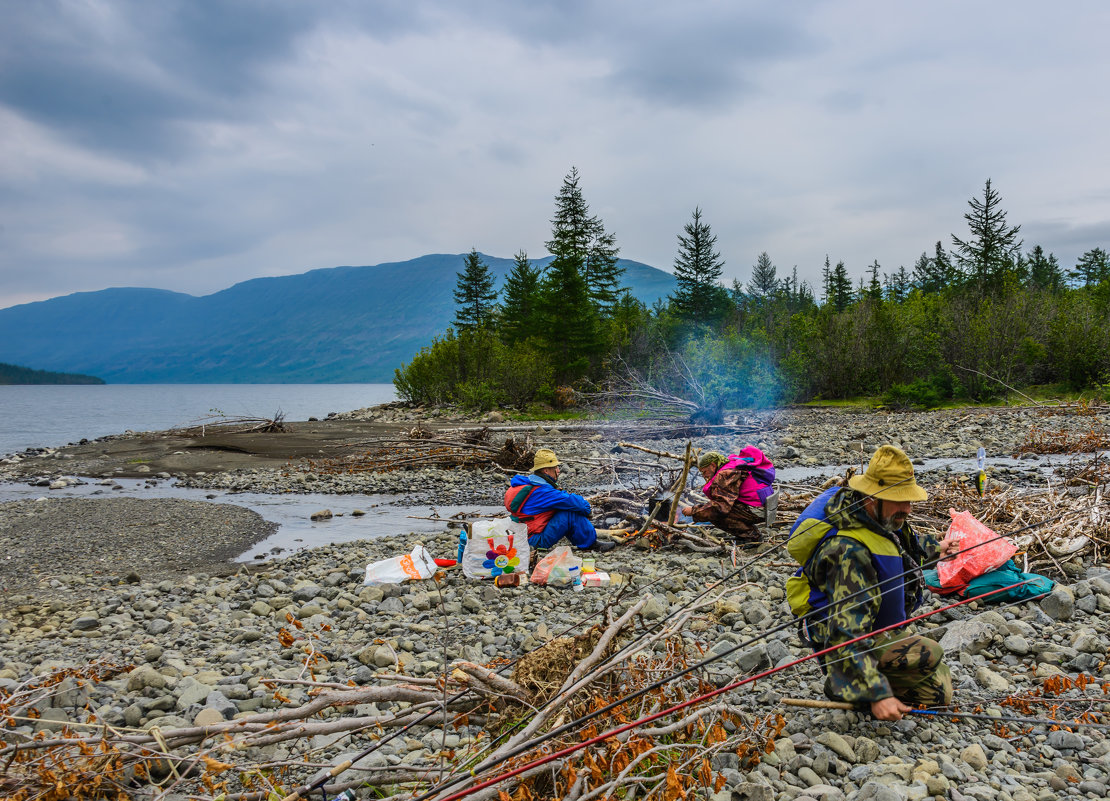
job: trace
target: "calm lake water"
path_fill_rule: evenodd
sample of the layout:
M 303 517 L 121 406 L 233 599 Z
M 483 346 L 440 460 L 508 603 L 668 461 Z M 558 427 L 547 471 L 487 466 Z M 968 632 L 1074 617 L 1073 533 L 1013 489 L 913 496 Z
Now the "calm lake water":
M 0 386 L 0 454 L 14 453 L 30 447 L 55 446 L 127 431 L 161 430 L 191 424 L 216 409 L 230 416 L 271 417 L 279 408 L 291 422 L 326 417 L 329 412 L 344 412 L 397 399 L 392 384 L 272 385 L 111 385 L 89 386 Z M 238 557 L 245 562 L 329 543 L 411 532 L 417 537 L 424 532 L 442 532 L 447 524 L 419 518 L 439 515 L 445 518 L 459 511 L 497 512 L 497 507 L 405 506 L 397 496 L 271 495 L 178 488 L 172 480 L 151 485 L 145 481 L 120 479 L 121 490 L 110 490 L 89 479 L 55 492 L 19 483 L 0 483 L 0 502 L 48 497 L 170 497 L 239 505 L 256 511 L 279 527 L 275 533 Z M 310 520 L 311 513 L 326 506 L 338 514 L 334 520 L 318 522 Z M 356 507 L 367 512 L 362 518 L 349 516 Z
M 312 417 L 325 418 L 329 412 L 347 411 L 394 400 L 396 396 L 393 384 L 211 384 L 137 385 L 113 384 L 49 386 L 0 385 L 0 455 L 21 451 L 29 447 L 56 446 L 126 431 L 151 431 L 189 425 L 218 412 L 231 416 L 271 417 L 280 409 L 288 421 L 302 421 Z

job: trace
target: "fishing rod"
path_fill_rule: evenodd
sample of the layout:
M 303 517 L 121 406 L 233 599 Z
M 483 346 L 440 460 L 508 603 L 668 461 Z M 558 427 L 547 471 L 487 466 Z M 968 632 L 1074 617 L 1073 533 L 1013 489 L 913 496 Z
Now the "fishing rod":
M 441 713 L 444 707 L 466 695 L 470 689 L 464 689 L 422 715 L 377 740 L 357 755 L 334 766 L 318 779 L 296 789 L 285 797 L 281 801 L 294 801 L 317 789 L 321 789 L 326 782 L 344 772 L 358 762 L 414 727 Z M 624 585 L 606 604 L 603 608 L 573 623 L 553 636 L 557 638 L 566 635 L 606 612 L 619 602 L 630 585 Z M 697 598 L 669 614 L 654 625 L 656 629 L 661 628 L 666 622 L 707 593 L 703 593 Z M 644 591 L 682 571 L 676 570 L 655 579 L 643 587 Z M 517 722 L 482 750 L 487 751 L 522 723 Z M 495 671 L 498 676 L 513 667 L 527 654 L 523 654 Z M 769 551 L 760 554 L 739 567 L 733 574 L 750 566 L 765 556 Z M 787 543 L 783 542 L 769 550 L 776 550 Z M 542 645 L 526 653 L 531 653 L 543 647 Z
M 1052 593 L 1051 591 L 1036 595 L 992 607 L 991 611 L 1000 611 L 1018 605 L 1039 600 Z M 853 656 L 859 656 L 870 653 L 895 645 L 908 639 L 914 635 L 909 635 L 863 650 L 853 652 Z M 845 656 L 841 656 L 834 659 L 824 661 L 826 665 L 846 660 L 851 657 Z
M 951 718 L 977 720 L 1011 722 L 1032 725 L 1041 725 L 1067 727 L 1081 727 L 1101 729 L 1110 729 L 1110 723 L 1060 720 L 1051 718 L 1042 718 L 1019 716 L 995 715 L 980 713 L 970 713 L 941 709 L 913 709 L 906 713 L 938 719 Z M 787 706 L 809 708 L 860 711 L 858 707 L 848 702 L 795 698 L 781 698 L 780 703 Z
M 675 679 L 701 668 L 787 628 L 849 601 L 878 587 L 883 582 L 877 582 L 833 603 L 822 610 L 814 610 L 805 615 L 787 622 L 680 671 L 675 672 L 650 685 L 568 723 L 540 737 L 519 745 L 508 753 L 489 763 L 476 766 L 472 772 L 487 769 L 528 751 L 552 738 L 584 724 L 590 720 L 666 684 Z M 1024 526 L 1010 533 L 1015 536 L 1023 531 L 1048 524 L 1068 513 L 1063 513 L 1054 517 Z M 437 792 L 461 781 L 467 777 L 458 777 L 434 789 L 416 801 L 422 801 Z M 1008 535 L 998 535 L 963 551 L 967 552 L 1003 538 Z M 935 564 L 944 559 L 954 558 L 954 554 L 923 563 L 920 567 Z M 890 578 L 903 577 L 916 570 L 915 567 Z M 598 670 L 603 670 L 615 664 L 615 657 Z
M 483 781 L 440 799 L 439 801 L 457 801 L 480 790 L 490 787 L 524 772 L 570 755 L 589 746 L 597 744 L 673 713 L 703 702 L 796 665 L 822 656 L 878 634 L 901 627 L 933 615 L 1029 583 L 1025 581 L 1000 588 L 942 607 L 848 640 L 843 643 L 817 651 L 785 664 L 729 684 L 597 735 L 581 742 L 535 759 L 499 775 Z M 417 801 L 429 797 L 425 794 L 418 797 Z
M 1066 727 L 1081 727 L 1101 729 L 1110 729 L 1110 724 L 1098 722 L 1072 721 L 1064 721 L 1047 718 L 1040 718 L 1017 716 L 993 715 L 978 713 L 970 713 L 923 709 L 921 710 L 911 710 L 911 714 L 934 717 L 939 719 L 949 717 L 980 720 L 1001 721 L 1011 722 L 1034 725 L 1042 725 Z
M 712 663 L 756 642 L 795 624 L 792 620 L 768 631 L 757 637 L 726 650 L 681 671 L 676 672 L 645 688 L 615 701 L 608 705 L 549 732 L 544 736 L 518 746 L 506 755 L 486 765 L 478 765 L 470 771 L 471 776 L 478 770 L 485 770 L 528 750 L 568 730 L 581 725 L 588 721 L 646 693 L 693 671 Z M 436 708 L 372 745 L 363 753 L 334 768 L 322 778 L 297 790 L 282 801 L 294 801 L 305 792 L 309 792 L 371 753 L 406 731 L 411 727 L 426 720 L 442 710 Z M 669 614 L 654 626 L 655 632 L 671 619 L 698 601 L 715 588 L 738 575 L 756 562 L 788 544 L 788 540 L 762 552 L 736 568 L 713 587 L 707 589 Z M 430 796 L 464 780 L 467 776 L 461 776 L 433 788 L 415 801 L 422 801 Z M 625 652 L 630 646 L 625 646 L 599 669 L 604 670 L 624 658 Z M 879 582 L 830 605 L 830 608 L 848 601 L 855 597 L 879 586 Z M 523 723 L 523 720 L 505 732 L 483 750 L 487 752 L 496 745 L 497 741 L 510 735 L 512 730 Z M 1047 524 L 1058 518 L 1051 518 L 1016 530 L 1014 534 L 1036 526 Z M 855 510 L 866 500 L 866 496 L 860 498 L 848 506 L 849 510 Z M 566 631 L 570 631 L 600 613 L 596 613 L 569 627 Z M 462 691 L 445 703 L 449 703 L 465 695 L 466 691 Z M 912 477 L 906 477 L 892 486 L 912 480 Z M 819 610 L 815 610 L 798 620 L 807 619 Z M 902 577 L 913 571 L 905 571 L 891 579 Z M 995 540 L 989 540 L 966 550 L 985 545 Z M 662 580 L 665 576 L 655 579 L 648 587 Z M 500 669 L 499 674 L 520 659 Z M 1005 535 L 1000 535 L 994 539 L 999 539 Z M 937 558 L 933 564 L 941 560 Z
M 757 562 L 786 546 L 789 541 L 788 539 L 759 553 L 741 565 L 735 566 L 733 571 L 675 609 L 647 630 L 644 636 L 649 636 L 662 628 L 666 623 L 692 606 L 718 587 L 739 575 Z M 646 692 L 663 685 L 703 665 L 709 664 L 732 653 L 736 650 L 757 641 L 788 626 L 784 626 L 764 633 L 762 637 L 751 640 L 701 662 L 685 671 L 669 675 L 643 691 Z M 562 731 L 585 722 L 597 715 L 601 714 L 637 697 L 643 693 L 633 693 L 589 715 L 570 722 L 548 736 L 554 736 Z M 607 660 L 598 670 L 605 670 L 617 663 L 628 655 L 628 651 L 636 647 L 634 643 L 622 647 Z M 511 735 L 513 731 L 525 723 L 521 720 L 515 723 L 488 744 L 482 751 L 487 753 L 496 746 L 498 742 Z M 861 507 L 867 497 L 862 497 L 848 504 L 848 510 L 853 511 Z M 526 751 L 532 746 L 521 744 L 510 756 Z M 677 570 L 658 578 L 650 584 L 645 589 L 669 576 L 677 574 L 681 570 Z M 486 769 L 500 762 L 494 762 L 489 765 L 480 764 L 470 771 Z M 910 476 L 890 485 L 894 487 L 914 479 Z M 547 705 L 536 710 L 538 712 L 543 710 Z M 864 588 L 862 592 L 870 588 Z M 549 738 L 545 737 L 541 742 Z M 530 741 L 535 744 L 536 740 Z M 556 699 L 552 699 L 549 704 Z
M 827 606 L 786 622 L 684 669 L 675 672 L 657 681 L 563 725 L 539 737 L 520 745 L 488 764 L 481 764 L 472 769 L 469 775 L 458 776 L 432 788 L 413 801 L 425 801 L 436 794 L 472 777 L 477 771 L 486 770 L 524 753 L 559 735 L 576 728 L 591 720 L 674 680 L 715 662 L 741 649 L 765 639 L 771 635 L 818 615 L 827 613 L 837 606 L 843 604 L 880 586 L 886 582 L 876 582 Z M 954 554 L 928 561 L 917 567 L 893 576 L 888 580 L 903 577 L 929 565 L 934 565 L 945 559 L 954 558 Z M 1053 522 L 1069 512 L 1024 526 L 1010 533 L 1012 535 Z M 1002 590 L 995 590 L 928 613 L 933 614 L 994 594 Z M 1009 536 L 1002 534 L 966 549 L 962 552 L 968 552 Z M 613 665 L 616 660 L 612 659 L 598 670 L 603 670 Z M 857 640 L 872 636 L 880 632 L 874 631 Z M 847 608 L 852 608 L 868 601 L 864 600 Z M 836 646 L 841 648 L 853 641 Z M 1029 582 L 1022 582 L 1013 586 L 1020 586 Z M 920 618 L 913 618 L 907 623 Z

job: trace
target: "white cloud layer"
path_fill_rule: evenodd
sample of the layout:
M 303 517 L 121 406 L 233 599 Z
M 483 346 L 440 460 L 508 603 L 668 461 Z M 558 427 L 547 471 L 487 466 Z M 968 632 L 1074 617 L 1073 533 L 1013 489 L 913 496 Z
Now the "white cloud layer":
M 1099 0 L 1050 5 L 1024 0 L 911 4 L 850 0 L 803 3 L 653 2 L 342 2 L 175 0 L 0 0 L 0 307 L 75 291 L 136 284 L 205 294 L 245 279 L 344 264 L 374 264 L 438 252 L 543 253 L 556 191 L 572 164 L 580 170 L 585 198 L 616 234 L 624 255 L 669 270 L 679 233 L 697 204 L 718 236 L 727 278 L 746 281 L 760 251 L 816 285 L 826 253 L 858 276 L 876 259 L 889 272 L 967 230 L 962 216 L 989 176 L 1028 249 L 1039 243 L 1069 268 L 1085 249 L 1110 246 L 1110 191 L 1104 167 L 1110 108 L 1101 98 L 1110 60 L 1104 41 L 1110 7 Z

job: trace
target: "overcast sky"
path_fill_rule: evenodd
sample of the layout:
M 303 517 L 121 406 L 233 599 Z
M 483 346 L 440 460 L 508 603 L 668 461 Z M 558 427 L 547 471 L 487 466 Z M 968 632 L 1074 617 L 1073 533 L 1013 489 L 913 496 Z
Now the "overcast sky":
M 1082 251 L 1110 245 L 1109 3 L 1097 0 L 1050 3 L 1025 0 L 903 2 L 844 0 L 751 3 L 695 0 L 309 2 L 305 0 L 0 0 L 0 307 L 111 286 L 148 286 L 205 295 L 250 278 L 408 259 L 429 253 L 545 254 L 555 196 L 568 169 L 577 166 L 585 199 L 616 236 L 622 256 L 671 270 L 678 234 L 697 205 L 717 236 L 728 282 L 748 279 L 759 252 L 767 251 L 782 275 L 794 268 L 817 285 L 826 253 L 857 277 L 876 258 L 887 273 L 967 230 L 963 216 L 988 177 L 1029 249 L 1039 243 L 1069 269 Z

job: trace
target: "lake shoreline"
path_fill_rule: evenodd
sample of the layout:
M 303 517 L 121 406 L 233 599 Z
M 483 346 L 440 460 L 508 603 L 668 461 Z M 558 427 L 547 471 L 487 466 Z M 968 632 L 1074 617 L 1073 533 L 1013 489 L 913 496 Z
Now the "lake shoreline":
M 271 712 L 308 702 L 304 642 L 325 658 L 314 664 L 315 679 L 343 688 L 390 685 L 384 674 L 404 673 L 417 681 L 434 681 L 454 658 L 480 663 L 519 656 L 607 606 L 645 599 L 644 621 L 657 621 L 697 600 L 727 572 L 727 557 L 635 543 L 597 557 L 598 568 L 613 573 L 613 586 L 579 593 L 530 585 L 502 590 L 449 570 L 443 580 L 363 587 L 365 564 L 408 552 L 419 540 L 436 555 L 452 555 L 458 536 L 444 521 L 441 531 L 323 545 L 251 568 L 214 560 L 235 536 L 253 537 L 261 519 L 225 503 L 204 504 L 198 519 L 151 499 L 104 498 L 81 509 L 48 488 L 79 469 L 104 472 L 107 489 L 120 469 L 163 482 L 155 468 L 185 463 L 176 480 L 222 492 L 327 492 L 342 498 L 388 487 L 403 499 L 476 502 L 503 493 L 506 472 L 492 468 L 395 470 L 384 474 L 315 471 L 292 457 L 313 445 L 337 458 L 377 436 L 499 427 L 500 423 L 387 405 L 284 433 L 221 435 L 202 443 L 176 432 L 135 435 L 38 453 L 0 467 L 0 479 L 47 483 L 43 499 L 0 505 L 0 534 L 19 520 L 16 544 L 41 536 L 58 541 L 96 527 L 114 549 L 110 567 L 63 548 L 48 555 L 66 568 L 34 574 L 36 588 L 7 594 L 0 617 L 0 687 L 10 690 L 54 670 L 79 670 L 95 658 L 130 666 L 120 677 L 81 685 L 67 679 L 37 705 L 38 721 L 19 722 L 2 735 L 10 742 L 87 720 L 90 711 L 104 724 L 167 732 Z M 958 787 L 975 797 L 1039 801 L 1075 785 L 1095 793 L 1110 782 L 1110 741 L 1099 730 L 1019 733 L 1016 746 L 984 725 L 909 720 L 888 725 L 849 711 L 788 710 L 786 728 L 758 766 L 724 752 L 709 757 L 726 784 L 713 801 L 741 798 L 922 798 Z M 996 701 L 1006 693 L 1030 693 L 1054 676 L 1088 672 L 1108 681 L 1110 668 L 1098 662 L 1110 643 L 1110 585 L 1105 567 L 1084 558 L 1061 587 L 1045 600 L 1000 611 L 962 608 L 919 625 L 919 630 L 943 643 L 962 704 L 968 698 L 1004 713 Z M 1013 453 L 1045 423 L 1080 434 L 1107 419 L 1000 409 L 903 415 L 787 410 L 750 417 L 763 427 L 757 438 L 785 473 L 805 468 L 809 477 L 789 484 L 792 508 L 822 483 L 820 465 L 852 464 L 881 441 L 899 441 L 915 460 L 950 459 L 918 473 L 927 488 L 969 481 L 967 459 L 981 443 L 992 455 Z M 789 618 L 781 590 L 790 566 L 765 559 L 719 590 L 723 597 L 694 616 L 680 638 L 694 660 L 758 636 Z M 613 425 L 545 424 L 518 425 L 512 433 L 533 447 L 553 447 L 568 467 L 562 482 L 572 489 L 591 482 L 589 464 L 610 456 L 650 463 L 658 458 L 619 446 L 631 436 Z M 717 685 L 808 654 L 789 627 L 761 644 L 742 649 L 716 663 L 705 676 Z M 736 709 L 756 717 L 774 712 L 781 696 L 822 697 L 817 669 L 801 668 L 731 696 Z M 435 727 L 391 742 L 362 763 L 376 770 L 434 765 L 443 733 Z M 1042 486 L 1045 476 L 1033 462 L 990 465 L 992 491 L 1009 492 Z M 278 745 L 231 750 L 224 758 L 237 764 L 296 760 L 296 748 Z M 318 743 L 320 764 L 336 764 L 369 745 L 363 735 Z M 459 749 L 482 743 L 488 734 L 474 721 L 450 732 Z M 718 434 L 695 438 L 699 447 L 732 450 L 737 438 Z M 155 557 L 191 537 L 198 551 L 159 563 Z M 643 443 L 655 450 L 681 451 L 686 439 L 654 439 Z M 651 658 L 673 659 L 669 641 L 659 641 Z M 155 791 L 136 787 L 133 798 L 151 798 Z M 1090 757 L 1080 770 L 1072 766 L 1078 752 Z
M 109 495 L 116 478 L 143 479 L 150 486 L 173 479 L 176 486 L 211 491 L 210 500 L 228 499 L 239 493 L 386 496 L 411 506 L 499 507 L 509 473 L 491 464 L 470 469 L 417 466 L 410 470 L 354 471 L 343 469 L 343 459 L 378 440 L 403 440 L 418 428 L 423 436 L 456 436 L 460 430 L 495 429 L 488 435 L 494 443 L 512 435 L 527 448 L 552 447 L 565 463 L 562 485 L 575 489 L 597 479 L 593 466 L 608 457 L 645 464 L 659 463 L 656 457 L 619 447 L 635 434 L 610 421 L 507 425 L 495 415 L 475 419 L 450 410 L 427 410 L 396 402 L 334 415 L 325 420 L 285 423 L 285 432 L 237 431 L 224 427 L 115 435 L 63 448 L 45 448 L 0 461 L 0 481 L 37 485 L 48 499 L 77 476 L 102 483 Z M 1027 407 L 898 414 L 833 410 L 792 409 L 742 415 L 737 419 L 763 429 L 756 442 L 772 457 L 782 476 L 801 475 L 798 487 L 819 485 L 837 470 L 828 466 L 865 463 L 873 447 L 890 440 L 902 445 L 919 466 L 922 482 L 971 480 L 973 453 L 981 444 L 999 464 L 987 463 L 991 483 L 1024 486 L 1042 485 L 1048 470 L 1031 460 L 997 460 L 997 453 L 1014 454 L 1038 430 L 1049 424 L 1081 434 L 1093 425 L 1108 425 L 1110 414 L 1083 417 L 1058 415 Z M 205 555 L 200 549 L 189 556 L 195 563 L 175 566 L 172 576 L 191 569 L 209 571 L 231 558 L 225 549 Z M 694 439 L 695 445 L 727 452 L 742 445 L 733 436 L 713 434 Z M 652 449 L 681 453 L 685 439 L 647 440 Z M 645 487 L 662 477 L 650 471 L 623 481 Z M 144 552 L 143 526 L 134 526 L 131 547 Z M 186 525 L 176 525 L 175 536 L 184 543 L 197 536 Z M 242 545 L 239 554 L 270 531 L 259 517 L 256 538 Z M 160 568 L 150 561 L 149 578 L 158 578 Z M 222 569 L 235 569 L 243 563 L 226 562 Z M 936 468 L 925 471 L 926 456 Z M 619 520 L 598 521 L 607 528 Z M 162 524 L 175 527 L 172 517 Z

